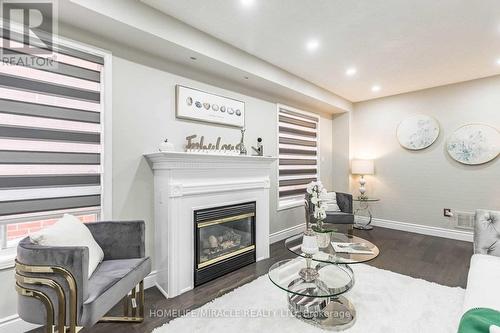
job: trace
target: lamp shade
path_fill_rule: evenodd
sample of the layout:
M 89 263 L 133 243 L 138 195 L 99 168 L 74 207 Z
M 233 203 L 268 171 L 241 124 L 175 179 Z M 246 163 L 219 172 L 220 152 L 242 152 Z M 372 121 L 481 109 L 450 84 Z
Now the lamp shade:
M 373 160 L 361 159 L 353 159 L 351 163 L 351 172 L 352 174 L 365 175 L 370 175 L 374 174 L 374 162 Z

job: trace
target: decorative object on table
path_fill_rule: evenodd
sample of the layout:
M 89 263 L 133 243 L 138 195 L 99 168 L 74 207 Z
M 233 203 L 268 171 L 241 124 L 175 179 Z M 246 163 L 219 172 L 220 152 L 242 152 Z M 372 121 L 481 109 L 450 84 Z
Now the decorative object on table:
M 359 198 L 361 199 L 366 198 L 366 191 L 365 184 L 366 186 L 366 181 L 364 177 L 366 175 L 374 175 L 374 161 L 367 159 L 354 159 L 351 163 L 351 173 L 354 175 L 360 175 L 360 179 L 359 182 L 360 186 L 359 190 L 360 194 Z
M 397 131 L 397 138 L 402 147 L 411 150 L 422 150 L 432 145 L 439 136 L 440 130 L 439 124 L 436 119 L 430 116 L 422 114 L 417 114 L 403 120 L 399 125 Z
M 362 242 L 357 243 L 345 242 L 331 242 L 331 244 L 333 248 L 336 253 L 362 254 L 369 254 L 367 255 L 373 254 L 373 252 L 370 247 L 366 244 Z
M 470 165 L 477 165 L 486 163 L 496 158 L 500 153 L 500 132 L 494 127 L 484 124 L 468 124 L 456 129 L 447 140 L 446 147 L 449 154 L 453 159 L 463 164 Z
M 245 103 L 231 98 L 225 97 L 180 85 L 176 85 L 176 117 L 182 119 L 186 119 L 205 122 L 220 124 L 237 127 L 244 127 L 245 121 Z M 210 110 L 212 112 L 206 112 Z
M 355 221 L 354 228 L 360 230 L 372 230 L 373 226 L 371 225 L 372 221 L 372 213 L 370 209 L 370 203 L 375 203 L 381 200 L 377 198 L 370 198 L 367 197 L 363 198 L 358 198 L 353 200 L 359 202 L 359 206 L 354 210 Z M 361 214 L 364 212 L 364 216 Z
M 194 134 L 186 137 L 187 143 L 185 147 L 186 152 L 204 153 L 229 155 L 237 155 L 241 154 L 240 146 L 241 142 L 235 145 L 229 144 L 221 144 L 221 137 L 218 137 L 215 143 L 206 143 L 204 136 L 201 136 L 199 141 L 195 142 L 197 135 Z
M 262 138 L 258 137 L 260 138 L 257 138 L 257 148 L 255 148 L 254 146 L 250 147 L 257 153 L 257 156 L 263 156 L 264 152 L 264 149 L 262 143 Z
M 313 226 L 313 230 L 321 230 L 322 228 L 323 221 L 326 217 L 326 206 L 323 201 L 325 196 L 327 192 L 320 181 L 312 181 L 307 185 L 305 198 L 308 203 L 310 214 L 311 212 L 315 220 L 315 225 Z
M 326 216 L 326 205 L 324 201 L 327 192 L 320 181 L 314 181 L 309 183 L 306 189 L 306 194 L 305 196 L 308 203 L 307 207 L 309 214 L 313 216 L 315 221 L 314 226 L 313 224 L 312 229 L 316 234 L 318 241 L 318 247 L 325 247 L 329 245 L 330 241 L 330 234 L 335 230 L 323 228 L 323 223 Z
M 242 129 L 241 130 L 241 137 L 239 145 L 239 149 L 240 155 L 246 155 L 247 153 L 247 151 L 244 142 L 244 136 L 246 129 L 244 128 Z
M 164 152 L 169 152 L 174 151 L 174 145 L 166 139 L 164 141 L 160 143 L 159 147 L 159 151 Z

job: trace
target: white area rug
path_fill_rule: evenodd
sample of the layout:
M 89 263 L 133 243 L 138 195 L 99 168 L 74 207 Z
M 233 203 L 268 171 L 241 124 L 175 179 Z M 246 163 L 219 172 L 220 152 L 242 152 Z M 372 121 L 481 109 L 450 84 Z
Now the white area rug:
M 356 282 L 352 290 L 345 295 L 354 305 L 357 311 L 357 320 L 353 327 L 343 332 L 354 333 L 439 333 L 456 332 L 461 315 L 464 293 L 461 287 L 452 288 L 365 265 L 351 265 L 355 273 Z M 265 275 L 195 310 L 188 314 L 154 330 L 154 333 L 184 332 L 197 333 L 233 332 L 237 333 L 270 332 L 304 333 L 325 331 L 294 318 L 287 310 L 286 293 L 272 284 L 269 278 Z

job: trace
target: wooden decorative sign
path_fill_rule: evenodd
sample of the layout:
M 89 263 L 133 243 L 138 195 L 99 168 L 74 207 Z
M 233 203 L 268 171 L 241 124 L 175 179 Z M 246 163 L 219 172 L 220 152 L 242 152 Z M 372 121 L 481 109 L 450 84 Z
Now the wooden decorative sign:
M 205 92 L 195 89 L 177 85 L 176 88 L 176 117 L 179 118 L 226 125 L 242 128 L 245 123 L 245 103 L 241 101 Z
M 211 143 L 205 142 L 204 136 L 201 136 L 199 140 L 196 141 L 197 135 L 191 135 L 186 138 L 187 142 L 186 147 L 186 151 L 212 151 L 216 152 L 225 151 L 232 151 L 239 150 L 241 144 L 226 144 L 221 142 L 221 137 L 218 137 L 215 143 Z

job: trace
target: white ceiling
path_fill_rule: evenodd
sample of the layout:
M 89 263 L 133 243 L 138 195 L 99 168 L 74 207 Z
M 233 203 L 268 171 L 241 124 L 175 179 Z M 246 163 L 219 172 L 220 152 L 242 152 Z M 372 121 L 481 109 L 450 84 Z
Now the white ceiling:
M 483 77 L 500 74 L 500 66 L 496 62 L 500 57 L 500 0 L 494 0 L 253 0 L 254 4 L 246 7 L 242 5 L 242 0 L 141 0 L 142 2 L 228 43 L 352 101 L 359 101 Z M 314 38 L 321 43 L 315 52 L 309 52 L 305 46 L 307 41 Z M 358 71 L 354 77 L 346 77 L 345 70 L 354 65 Z M 381 91 L 371 92 L 372 85 L 381 85 Z

